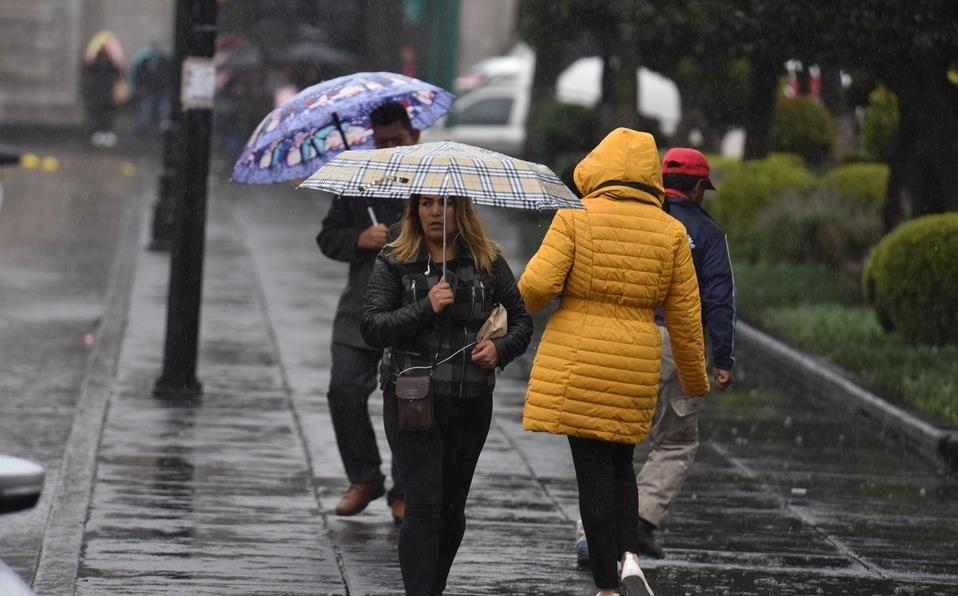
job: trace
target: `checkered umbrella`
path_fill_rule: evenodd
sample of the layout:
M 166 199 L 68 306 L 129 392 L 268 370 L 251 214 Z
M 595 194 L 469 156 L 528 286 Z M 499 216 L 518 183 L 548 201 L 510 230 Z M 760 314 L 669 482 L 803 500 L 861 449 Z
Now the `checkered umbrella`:
M 387 149 L 342 152 L 310 176 L 299 186 L 351 197 L 404 199 L 413 194 L 468 197 L 478 204 L 525 209 L 583 208 L 582 202 L 546 166 L 513 158 L 493 151 L 454 142 L 442 141 Z
M 564 208 L 584 208 L 581 202 L 550 169 L 543 165 L 517 159 L 493 151 L 455 142 L 442 141 L 387 149 L 343 152 L 313 174 L 299 186 L 351 197 L 405 199 L 414 194 L 421 194 L 446 197 L 468 197 L 478 204 L 512 208 L 545 210 Z M 443 233 L 443 253 L 447 252 Z

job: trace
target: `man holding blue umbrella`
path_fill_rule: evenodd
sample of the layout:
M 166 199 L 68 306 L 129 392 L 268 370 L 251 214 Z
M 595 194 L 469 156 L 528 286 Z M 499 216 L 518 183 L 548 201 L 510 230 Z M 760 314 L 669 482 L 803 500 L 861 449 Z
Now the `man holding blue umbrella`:
M 359 72 L 322 82 L 304 89 L 272 110 L 255 129 L 234 167 L 233 180 L 249 184 L 267 184 L 304 178 L 344 151 L 412 145 L 418 141 L 419 132 L 447 113 L 455 97 L 446 90 L 416 79 L 391 72 Z M 337 515 L 355 515 L 385 492 L 380 456 L 368 412 L 368 399 L 376 385 L 377 364 L 381 354 L 364 343 L 359 330 L 363 293 L 375 256 L 388 240 L 388 227 L 399 220 L 402 204 L 336 197 L 316 239 L 322 252 L 328 257 L 350 263 L 349 279 L 342 295 L 334 321 L 331 380 L 328 398 L 338 445 L 350 485 L 336 509 Z M 395 521 L 402 522 L 404 507 L 402 486 L 394 470 L 389 500 Z
M 338 446 L 350 485 L 336 507 L 336 515 L 349 516 L 363 511 L 369 502 L 385 494 L 384 477 L 380 469 L 381 460 L 368 409 L 369 398 L 376 386 L 378 366 L 382 351 L 367 347 L 360 333 L 363 295 L 376 255 L 389 239 L 389 227 L 400 220 L 404 204 L 397 201 L 367 201 L 346 197 L 337 197 L 333 202 L 317 237 L 317 242 L 323 254 L 330 258 L 350 263 L 348 281 L 340 299 L 333 325 L 332 364 L 328 400 Z M 397 102 L 386 102 L 369 114 L 376 149 L 412 145 L 418 142 L 420 132 L 413 127 L 405 107 Z M 394 460 L 392 470 L 392 486 L 387 497 L 394 521 L 401 524 L 405 507 L 401 482 Z

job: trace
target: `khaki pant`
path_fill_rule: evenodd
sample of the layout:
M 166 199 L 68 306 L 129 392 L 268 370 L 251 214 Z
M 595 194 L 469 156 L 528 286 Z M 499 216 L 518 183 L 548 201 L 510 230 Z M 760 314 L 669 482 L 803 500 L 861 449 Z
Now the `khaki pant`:
M 662 363 L 657 404 L 649 437 L 651 448 L 648 457 L 637 478 L 639 498 L 639 516 L 657 527 L 665 516 L 672 501 L 686 480 L 689 468 L 693 461 L 699 444 L 698 429 L 699 412 L 704 405 L 705 396 L 689 397 L 683 392 L 677 373 L 667 330 L 660 326 L 662 341 Z

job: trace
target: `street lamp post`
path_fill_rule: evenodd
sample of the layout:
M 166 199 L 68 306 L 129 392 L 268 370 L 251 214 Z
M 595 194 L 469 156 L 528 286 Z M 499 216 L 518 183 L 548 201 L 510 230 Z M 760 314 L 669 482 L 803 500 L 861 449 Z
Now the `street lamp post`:
M 176 180 L 173 184 L 174 223 L 172 232 L 170 272 L 163 370 L 154 387 L 154 396 L 173 399 L 197 397 L 203 390 L 196 376 L 198 348 L 207 198 L 207 185 L 212 117 L 213 69 L 211 59 L 215 49 L 217 0 L 176 0 L 176 47 L 175 66 L 180 69 L 179 102 L 181 111 L 174 120 L 180 123 L 171 137 L 176 141 L 171 156 L 175 164 Z
M 177 152 L 183 141 L 179 137 L 182 125 L 181 107 L 179 90 L 181 83 L 181 66 L 183 58 L 189 54 L 191 13 L 189 3 L 177 0 L 174 19 L 174 33 L 173 58 L 170 62 L 170 87 L 172 91 L 170 99 L 170 118 L 163 132 L 162 170 L 158 182 L 158 198 L 153 206 L 149 249 L 153 251 L 165 252 L 170 250 L 171 241 L 175 221 L 176 197 L 182 192 L 177 188 L 178 180 Z

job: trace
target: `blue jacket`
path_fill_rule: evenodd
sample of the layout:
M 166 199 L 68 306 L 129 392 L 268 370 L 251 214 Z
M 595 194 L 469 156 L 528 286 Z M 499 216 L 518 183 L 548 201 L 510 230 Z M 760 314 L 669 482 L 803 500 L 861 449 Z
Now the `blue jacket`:
M 670 215 L 680 221 L 687 230 L 698 283 L 702 309 L 703 323 L 708 335 L 712 353 L 712 365 L 729 371 L 734 363 L 735 296 L 733 275 L 726 236 L 717 222 L 700 206 L 689 200 L 670 196 L 666 199 Z M 657 321 L 662 324 L 661 314 L 657 312 Z M 668 190 L 668 194 L 675 195 L 675 190 Z

